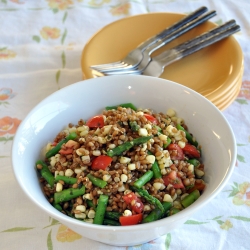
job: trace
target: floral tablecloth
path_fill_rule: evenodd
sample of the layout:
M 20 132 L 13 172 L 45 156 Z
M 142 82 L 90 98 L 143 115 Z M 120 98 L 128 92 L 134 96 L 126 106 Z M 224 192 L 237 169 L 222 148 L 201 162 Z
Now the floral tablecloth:
M 228 249 L 250 249 L 250 120 L 250 49 L 249 45 L 250 37 L 250 0 L 244 0 L 102 0 L 43 0 L 37 1 L 29 0 L 0 0 L 0 249 L 94 249 L 110 250 L 141 249 L 169 250 L 188 249 L 196 250 L 205 249 Z M 93 34 L 109 23 L 128 16 L 151 12 L 171 12 L 188 13 L 202 6 L 217 10 L 217 16 L 213 18 L 214 22 L 220 23 L 235 18 L 242 28 L 235 36 L 244 51 L 245 65 L 241 91 L 237 98 L 223 113 L 231 125 L 236 136 L 238 152 L 236 165 L 232 176 L 221 193 L 200 211 L 193 215 L 184 225 L 168 234 L 145 244 L 131 247 L 120 247 L 108 246 L 88 239 L 76 233 L 59 222 L 51 218 L 32 203 L 21 190 L 15 179 L 11 164 L 11 146 L 17 127 L 31 109 L 40 101 L 50 94 L 59 89 L 83 79 L 80 64 L 80 58 L 82 49 Z

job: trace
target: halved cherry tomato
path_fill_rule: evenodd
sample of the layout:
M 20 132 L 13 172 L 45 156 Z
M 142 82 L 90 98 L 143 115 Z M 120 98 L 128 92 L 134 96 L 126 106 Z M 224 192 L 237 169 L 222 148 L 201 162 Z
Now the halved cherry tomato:
M 131 192 L 123 196 L 123 200 L 127 203 L 126 204 L 130 206 L 133 212 L 138 213 L 142 213 L 143 209 L 144 209 L 144 205 L 138 196 L 135 195 L 135 193 Z
M 170 144 L 167 148 L 170 152 L 170 156 L 171 160 L 183 160 L 184 158 L 184 154 L 182 149 L 176 144 L 172 144 L 174 143 Z M 174 153 L 171 154 L 171 151 L 176 151 L 176 154 Z
M 158 120 L 153 116 L 148 114 L 144 114 L 144 115 L 148 121 L 149 121 L 154 124 L 158 124 Z
M 206 185 L 204 185 L 206 184 L 202 181 L 198 182 L 195 182 L 194 186 L 190 189 L 189 188 L 188 193 L 190 193 L 194 191 L 195 190 L 203 191 L 204 190 Z
M 184 186 L 181 179 L 178 177 L 177 176 L 177 172 L 175 171 L 171 171 L 169 174 L 163 177 L 162 176 L 165 186 L 169 186 L 167 185 L 172 184 L 174 188 L 184 188 Z
M 140 213 L 138 214 L 137 214 L 129 216 L 123 216 L 119 217 L 120 224 L 123 226 L 134 225 L 138 224 L 142 221 L 143 217 L 143 215 L 144 214 Z
M 73 152 L 73 148 L 67 148 L 63 149 L 60 149 L 59 152 L 61 154 L 66 155 L 74 153 Z
M 104 125 L 104 120 L 103 115 L 97 115 L 99 116 L 95 116 L 89 119 L 86 123 L 87 126 L 91 128 L 96 128 L 105 126 Z
M 93 161 L 91 166 L 92 170 L 98 170 L 103 169 L 101 170 L 106 170 L 106 169 L 110 164 L 112 162 L 112 158 L 108 156 L 104 155 L 99 155 L 101 156 L 96 157 Z
M 185 154 L 192 157 L 196 158 L 200 158 L 200 153 L 195 146 L 194 146 L 190 144 L 186 144 L 184 148 L 182 149 L 184 153 Z

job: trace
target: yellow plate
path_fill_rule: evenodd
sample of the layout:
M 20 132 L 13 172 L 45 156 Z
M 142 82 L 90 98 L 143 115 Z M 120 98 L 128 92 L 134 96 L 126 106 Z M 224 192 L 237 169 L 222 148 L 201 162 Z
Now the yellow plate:
M 241 88 L 242 82 L 243 68 L 241 72 L 241 73 L 238 78 L 235 82 L 235 84 L 230 88 L 228 90 L 223 96 L 221 96 L 212 102 L 221 110 L 223 110 L 227 108 L 237 97 L 239 93 Z
M 166 67 L 164 72 L 160 77 L 177 82 L 193 89 L 206 97 L 213 102 L 218 98 L 222 97 L 236 82 L 241 74 L 243 66 L 243 56 L 241 48 L 235 38 L 232 36 L 189 56 Z M 173 13 L 149 13 L 130 17 L 119 20 L 108 25 L 103 28 L 92 37 L 87 43 L 83 50 L 81 62 L 83 77 L 85 79 L 94 78 L 89 67 L 95 64 L 107 63 L 121 60 L 126 54 L 148 38 L 154 35 L 184 17 L 186 15 Z M 176 39 L 169 44 L 155 52 L 152 57 L 167 49 L 177 45 L 198 35 L 216 26 L 217 25 L 211 22 L 206 22 Z
M 236 99 L 239 94 L 241 88 L 241 84 L 239 84 L 234 92 L 234 93 L 229 96 L 227 96 L 227 99 L 221 102 L 217 102 L 215 105 L 222 111 L 226 109 L 228 107 L 229 107 L 232 102 Z

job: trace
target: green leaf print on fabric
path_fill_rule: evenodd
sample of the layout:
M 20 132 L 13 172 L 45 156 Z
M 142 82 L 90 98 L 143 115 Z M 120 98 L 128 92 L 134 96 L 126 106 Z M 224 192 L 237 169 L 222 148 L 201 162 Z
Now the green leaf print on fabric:
M 53 245 L 51 237 L 52 229 L 51 229 L 48 235 L 47 240 L 47 244 L 48 250 L 53 250 Z
M 246 222 L 250 222 L 250 218 L 241 216 L 231 216 L 229 217 L 235 219 L 240 220 Z
M 8 230 L 1 231 L 1 233 L 6 232 L 15 232 L 22 231 L 31 230 L 35 228 L 33 227 L 13 227 L 15 228 L 6 229 Z
M 61 57 L 62 61 L 62 67 L 64 68 L 66 64 L 66 60 L 65 53 L 63 50 Z
M 59 80 L 61 71 L 59 69 L 56 74 L 56 81 L 58 84 Z
M 41 39 L 40 38 L 39 36 L 35 35 L 32 37 L 33 40 L 39 43 Z
M 61 224 L 59 221 L 52 218 L 51 224 L 43 228 L 43 229 L 56 225 Z
M 187 220 L 184 224 L 195 225 L 206 224 L 209 222 L 202 222 L 191 220 Z
M 237 159 L 241 162 L 246 163 L 244 157 L 245 156 L 237 155 Z
M 61 44 L 64 44 L 65 39 L 67 35 L 67 29 L 65 29 L 61 39 Z
M 9 137 L 0 137 L 0 142 L 8 143 L 6 142 L 11 141 L 12 141 L 14 137 L 15 136 L 11 136 Z
M 224 216 L 218 216 L 216 217 L 215 217 L 211 220 L 217 220 L 223 217 Z
M 63 23 L 66 21 L 68 13 L 66 11 L 65 13 L 62 20 Z
M 165 249 L 168 250 L 169 250 L 171 242 L 171 235 L 169 232 L 166 236 L 165 241 Z
M 241 99 L 236 99 L 235 101 L 239 103 L 239 104 L 248 105 L 248 104 L 247 100 Z

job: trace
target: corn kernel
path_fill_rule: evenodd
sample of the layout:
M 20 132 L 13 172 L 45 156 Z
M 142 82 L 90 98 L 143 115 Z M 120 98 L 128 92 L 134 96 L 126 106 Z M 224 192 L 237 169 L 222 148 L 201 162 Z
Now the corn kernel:
M 78 207 L 77 205 L 75 209 L 81 211 L 81 212 L 85 212 L 86 211 L 86 207 L 83 205 L 78 205 Z
M 167 141 L 167 137 L 168 138 L 166 135 L 162 134 L 161 134 L 158 136 L 161 141 Z
M 74 173 L 73 170 L 69 169 L 68 168 L 65 172 L 65 176 L 71 177 Z
M 171 117 L 175 116 L 176 112 L 172 109 L 171 108 L 167 110 L 167 115 Z
M 92 153 L 94 156 L 100 156 L 101 155 L 101 151 L 99 150 L 93 150 Z
M 105 144 L 107 142 L 105 138 L 103 137 L 98 136 L 98 140 L 97 141 L 102 144 Z
M 168 194 L 165 194 L 163 200 L 163 201 L 168 202 L 173 202 L 173 201 L 172 197 Z
M 90 219 L 85 219 L 84 222 L 88 223 L 93 224 L 93 219 L 88 218 Z
M 125 164 L 130 162 L 131 160 L 131 159 L 127 157 L 123 157 L 123 155 L 120 159 L 120 163 L 124 163 Z
M 59 181 L 56 185 L 56 192 L 61 192 L 63 190 L 63 186 Z
M 131 170 L 135 170 L 136 169 L 136 165 L 133 163 L 132 163 L 128 165 L 128 169 Z
M 138 132 L 139 135 L 142 136 L 147 136 L 148 134 L 147 129 L 144 128 L 140 128 Z
M 87 213 L 88 218 L 93 219 L 95 216 L 95 211 L 93 210 L 89 210 L 88 215 Z
M 120 192 L 126 191 L 125 190 L 125 186 L 123 185 L 119 187 L 118 190 Z
M 77 168 L 74 170 L 75 174 L 80 174 L 83 170 L 79 168 Z
M 186 144 L 185 142 L 181 141 L 180 142 L 179 140 L 178 145 L 180 148 L 184 148 Z
M 131 216 L 132 214 L 133 213 L 129 210 L 125 210 L 123 213 L 123 216 Z
M 156 190 L 160 190 L 162 185 L 162 183 L 157 183 L 156 181 L 153 185 L 153 186 Z
M 81 157 L 81 159 L 83 162 L 87 161 L 85 162 L 90 162 L 90 156 L 89 155 L 85 155 Z
M 80 219 L 85 219 L 86 218 L 86 214 L 84 213 L 78 213 L 80 214 L 75 214 L 75 218 Z
M 144 125 L 144 128 L 148 130 L 151 130 L 152 129 L 152 125 L 151 124 L 148 124 Z
M 127 175 L 123 174 L 121 176 L 121 180 L 122 182 L 126 182 L 128 178 Z
M 103 175 L 103 179 L 104 181 L 108 181 L 111 177 L 112 176 L 108 174 L 104 174 L 106 175 Z
M 150 164 L 153 164 L 155 161 L 155 156 L 153 155 L 148 155 L 147 154 L 146 159 Z
M 190 164 L 188 167 L 188 169 L 189 171 L 194 172 L 194 165 Z

